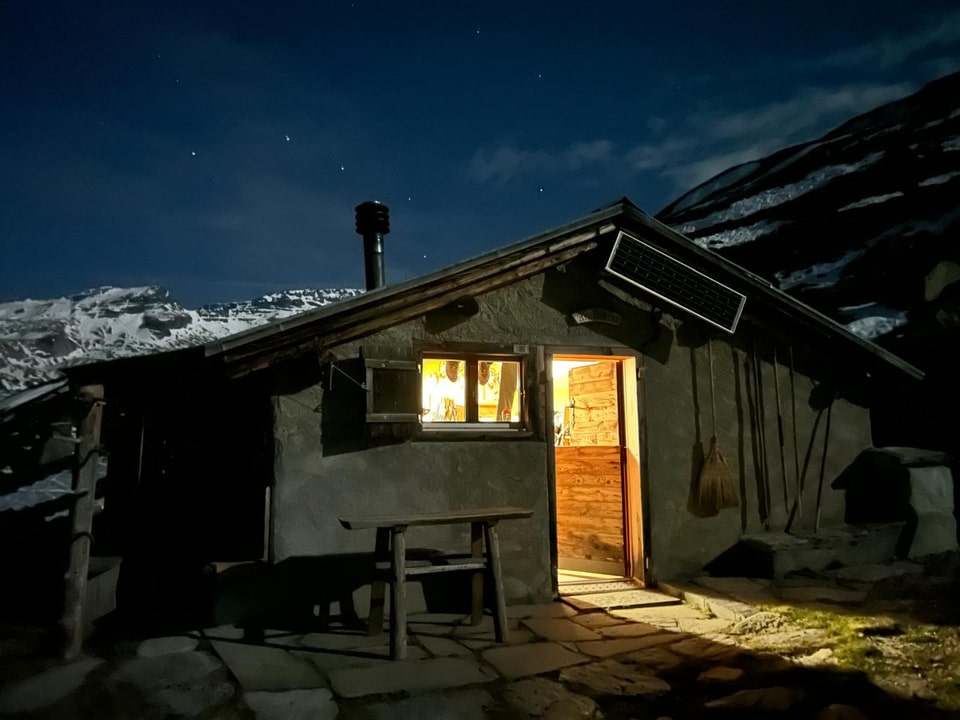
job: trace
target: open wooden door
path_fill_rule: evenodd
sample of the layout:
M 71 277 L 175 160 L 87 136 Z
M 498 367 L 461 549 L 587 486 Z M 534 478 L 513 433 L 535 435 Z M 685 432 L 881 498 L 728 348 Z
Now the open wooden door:
M 631 468 L 635 465 L 628 434 L 636 429 L 636 415 L 632 420 L 624 414 L 628 407 L 636 414 L 636 401 L 624 402 L 624 359 L 635 368 L 633 359 L 557 356 L 553 362 L 557 520 L 557 562 L 560 570 L 642 578 L 642 567 L 635 567 L 640 541 L 639 528 L 630 508 L 639 507 L 639 479 Z

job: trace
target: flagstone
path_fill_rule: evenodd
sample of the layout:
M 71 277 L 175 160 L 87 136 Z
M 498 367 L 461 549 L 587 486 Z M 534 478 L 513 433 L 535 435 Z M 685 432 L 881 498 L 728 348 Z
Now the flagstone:
M 568 619 L 542 618 L 530 618 L 522 621 L 522 624 L 537 635 L 546 640 L 553 641 L 576 641 L 599 640 L 602 635 Z
M 461 687 L 486 683 L 496 679 L 496 675 L 482 666 L 474 658 L 436 658 L 413 661 L 382 663 L 365 667 L 339 669 L 330 672 L 329 677 L 334 690 L 340 697 L 353 698 L 378 694 L 386 694 L 404 691 L 415 692 Z
M 244 691 L 301 689 L 325 687 L 324 680 L 315 667 L 302 658 L 299 654 L 295 655 L 282 648 L 270 647 L 231 642 L 215 641 L 211 643 L 216 652 L 239 682 Z
M 483 660 L 491 665 L 504 677 L 509 680 L 543 674 L 576 664 L 588 662 L 590 658 L 566 648 L 556 642 L 541 642 L 515 646 L 490 648 L 482 653 Z

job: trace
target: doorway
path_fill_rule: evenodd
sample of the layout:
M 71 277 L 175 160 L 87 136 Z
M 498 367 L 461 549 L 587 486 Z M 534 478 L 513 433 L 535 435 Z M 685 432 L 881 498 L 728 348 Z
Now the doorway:
M 642 584 L 644 567 L 642 541 L 636 370 L 636 358 L 622 357 L 558 354 L 551 357 L 554 421 L 554 451 L 558 585 L 562 593 L 576 592 L 585 586 L 626 580 Z

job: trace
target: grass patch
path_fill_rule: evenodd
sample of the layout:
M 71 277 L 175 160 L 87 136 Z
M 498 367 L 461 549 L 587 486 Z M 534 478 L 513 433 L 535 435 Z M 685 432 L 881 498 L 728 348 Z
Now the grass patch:
M 864 671 L 878 684 L 907 692 L 917 680 L 923 680 L 935 695 L 939 706 L 951 710 L 960 709 L 960 628 L 953 626 L 940 626 L 890 618 L 794 607 L 770 608 L 795 627 L 820 631 L 823 635 L 822 646 L 833 650 L 833 659 L 838 669 Z M 819 648 L 798 648 L 799 653 L 809 652 Z

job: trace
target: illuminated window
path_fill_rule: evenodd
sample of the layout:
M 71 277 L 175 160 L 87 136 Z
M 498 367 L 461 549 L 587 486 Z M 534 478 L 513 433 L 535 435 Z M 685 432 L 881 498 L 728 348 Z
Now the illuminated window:
M 425 427 L 432 425 L 438 427 L 456 423 L 463 425 L 483 423 L 505 428 L 520 427 L 522 420 L 522 369 L 520 360 L 478 356 L 446 356 L 433 355 L 422 358 L 421 381 L 422 397 L 421 418 Z

